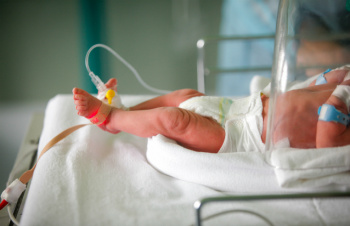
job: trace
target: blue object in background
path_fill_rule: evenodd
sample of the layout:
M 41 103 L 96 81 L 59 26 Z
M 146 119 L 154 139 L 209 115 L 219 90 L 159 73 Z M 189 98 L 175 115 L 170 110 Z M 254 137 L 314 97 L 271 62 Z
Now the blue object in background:
M 81 64 L 82 70 L 81 80 L 83 89 L 91 93 L 97 93 L 97 89 L 91 81 L 87 71 L 85 67 L 85 55 L 89 48 L 94 45 L 100 43 L 105 43 L 106 39 L 106 23 L 105 0 L 80 0 L 81 11 L 82 45 L 82 51 L 80 55 L 82 56 Z M 100 77 L 103 82 L 107 82 L 107 78 L 103 76 L 108 74 L 106 65 L 103 64 L 102 49 L 98 49 L 94 50 L 90 56 L 89 63 L 91 69 Z
M 253 36 L 275 34 L 278 0 L 247 0 L 243 1 L 237 0 L 224 0 L 222 7 L 222 19 L 220 31 L 220 36 Z M 274 43 L 274 39 L 264 39 L 257 41 L 249 41 L 245 40 L 239 41 L 224 41 L 219 44 L 218 49 L 218 67 L 223 69 L 238 68 L 245 68 L 261 66 L 272 66 Z M 262 73 L 258 72 L 218 73 L 216 88 L 218 95 L 229 96 L 244 96 L 249 95 L 249 86 L 251 78 L 258 73 L 264 76 L 270 77 L 270 71 Z

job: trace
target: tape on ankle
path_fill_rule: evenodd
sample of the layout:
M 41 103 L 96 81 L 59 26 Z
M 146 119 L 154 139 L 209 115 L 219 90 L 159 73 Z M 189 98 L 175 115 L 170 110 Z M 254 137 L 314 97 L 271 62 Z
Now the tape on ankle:
M 334 91 L 333 91 L 332 95 L 336 96 L 337 97 L 345 103 L 347 107 L 348 112 L 349 111 L 350 101 L 350 86 L 344 85 L 338 85 Z
M 105 121 L 108 116 L 110 112 L 112 107 L 111 106 L 106 104 L 102 102 L 102 103 L 96 115 L 91 118 L 90 117 L 90 122 L 97 125 L 101 124 Z
M 331 121 L 333 122 L 340 123 L 346 126 L 348 126 L 350 121 L 350 119 L 349 115 L 347 115 L 338 110 L 332 105 L 327 104 L 323 104 L 318 110 L 319 117 L 318 120 L 329 122 Z

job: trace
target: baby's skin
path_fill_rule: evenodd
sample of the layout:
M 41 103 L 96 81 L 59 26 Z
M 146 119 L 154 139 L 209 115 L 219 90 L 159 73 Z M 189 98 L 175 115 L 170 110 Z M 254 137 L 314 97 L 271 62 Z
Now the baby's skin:
M 160 134 L 176 141 L 183 146 L 190 149 L 207 152 L 217 152 L 220 148 L 224 140 L 225 135 L 225 131 L 217 122 L 210 118 L 203 117 L 193 112 L 178 108 L 179 104 L 188 99 L 197 96 L 202 96 L 203 94 L 191 89 L 183 89 L 149 100 L 132 107 L 127 111 L 117 108 L 113 108 L 104 123 L 98 126 L 102 129 L 112 133 L 117 133 L 122 131 L 142 137 L 151 137 Z M 74 102 L 79 115 L 88 118 L 93 117 L 97 112 L 102 102 L 82 89 L 73 88 Z M 111 79 L 106 84 L 107 88 L 116 89 L 117 80 Z
M 215 120 L 178 107 L 180 103 L 190 98 L 204 95 L 195 90 L 187 89 L 183 89 L 149 100 L 132 107 L 128 110 L 118 109 L 113 107 L 105 122 L 99 125 L 100 128 L 111 133 L 118 133 L 122 131 L 142 137 L 151 137 L 160 134 L 174 140 L 183 146 L 195 151 L 217 153 L 222 146 L 225 136 L 225 130 Z M 340 146 L 350 144 L 350 129 L 340 123 L 319 121 L 317 113 L 318 107 L 325 103 L 332 105 L 344 113 L 348 114 L 348 110 L 344 102 L 335 96 L 331 95 L 338 84 L 350 85 L 350 80 L 344 81 L 343 80 L 347 71 L 338 70 L 327 73 L 325 76 L 328 82 L 327 84 L 315 86 L 312 84 L 306 88 L 287 92 L 280 96 L 278 100 L 274 125 L 274 141 L 278 141 L 288 136 L 291 147 L 304 148 L 318 148 Z M 73 91 L 74 102 L 79 115 L 89 119 L 95 115 L 100 107 L 102 102 L 82 89 L 74 88 Z M 265 142 L 266 136 L 267 119 L 269 100 L 267 96 L 262 96 L 263 110 L 262 114 L 264 123 L 262 135 L 262 141 Z M 116 90 L 117 80 L 113 78 L 106 83 L 107 88 Z M 336 78 L 334 81 L 330 78 Z

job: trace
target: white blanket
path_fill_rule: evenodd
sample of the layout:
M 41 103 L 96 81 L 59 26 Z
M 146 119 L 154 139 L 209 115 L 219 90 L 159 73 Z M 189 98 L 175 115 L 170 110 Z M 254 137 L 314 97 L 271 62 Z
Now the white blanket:
M 264 154 L 260 153 L 251 154 L 242 153 L 232 156 L 226 154 L 218 155 L 192 152 L 187 150 L 178 150 L 177 145 L 172 141 L 160 136 L 155 137 L 149 142 L 145 139 L 122 133 L 114 135 L 101 131 L 97 126 L 87 126 L 75 132 L 52 148 L 39 162 L 33 177 L 21 220 L 21 225 L 189 225 L 195 222 L 193 203 L 200 198 L 228 194 L 217 189 L 235 193 L 282 193 L 296 190 L 280 188 L 274 169 L 265 160 Z M 259 202 L 214 204 L 206 207 L 203 214 L 204 217 L 229 209 L 253 211 L 269 219 L 272 224 L 279 225 L 293 224 L 298 225 L 344 225 L 350 222 L 350 203 L 348 199 L 306 199 L 300 200 L 266 201 Z M 45 115 L 44 127 L 39 147 L 39 151 L 53 137 L 63 130 L 74 125 L 87 122 L 87 120 L 77 116 L 71 95 L 58 95 L 49 102 Z M 233 221 L 240 225 L 266 225 L 266 221 L 242 212 L 216 218 L 208 221 L 208 225 L 230 225 Z M 122 96 L 123 103 L 128 106 L 146 98 L 138 97 Z M 156 149 L 157 139 L 164 140 L 172 146 L 164 150 Z
M 194 152 L 180 146 L 173 141 L 161 135 L 159 135 L 149 140 L 147 155 L 149 162 L 161 171 L 167 174 L 180 179 L 205 185 L 218 190 L 232 192 L 273 192 L 277 193 L 295 191 L 302 191 L 306 192 L 310 191 L 323 190 L 345 189 L 350 186 L 350 146 L 335 148 L 313 149 L 301 149 L 287 148 L 279 149 L 262 153 L 256 152 L 242 152 L 211 154 Z

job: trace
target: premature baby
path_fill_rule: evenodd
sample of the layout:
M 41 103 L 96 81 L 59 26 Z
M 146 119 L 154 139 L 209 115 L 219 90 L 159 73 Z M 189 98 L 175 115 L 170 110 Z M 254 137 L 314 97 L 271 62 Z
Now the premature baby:
M 263 151 L 266 137 L 269 97 L 261 93 L 256 93 L 246 98 L 236 99 L 217 97 L 207 97 L 195 90 L 187 89 L 178 90 L 149 100 L 141 103 L 128 109 L 112 107 L 79 88 L 73 88 L 73 95 L 78 115 L 95 120 L 99 112 L 104 112 L 104 117 L 100 118 L 97 123 L 100 128 L 111 133 L 118 133 L 122 131 L 142 137 L 150 137 L 161 134 L 175 141 L 186 148 L 196 151 L 216 153 L 238 151 Z M 286 92 L 278 98 L 274 124 L 273 141 L 277 142 L 288 137 L 290 147 L 303 148 L 316 148 L 340 146 L 350 144 L 350 129 L 347 124 L 319 119 L 318 112 L 319 107 L 325 104 L 334 106 L 337 112 L 342 113 L 347 116 L 349 112 L 350 86 L 349 68 L 343 67 L 321 75 L 321 83 L 319 78 L 307 87 Z M 117 79 L 110 79 L 106 84 L 107 88 L 116 90 Z

